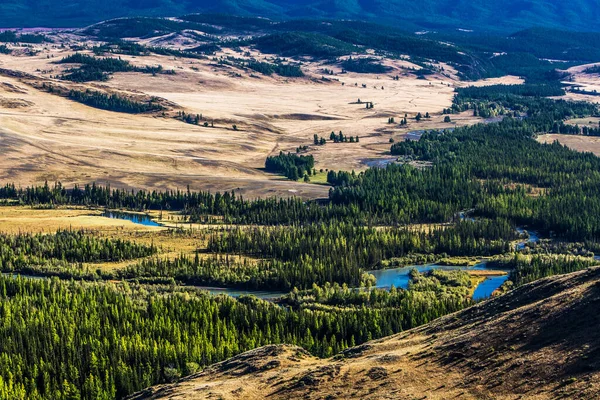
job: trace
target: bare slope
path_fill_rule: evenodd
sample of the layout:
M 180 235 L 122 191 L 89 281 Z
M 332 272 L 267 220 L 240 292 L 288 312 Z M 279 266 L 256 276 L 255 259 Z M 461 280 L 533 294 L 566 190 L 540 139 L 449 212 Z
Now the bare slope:
M 151 388 L 132 396 L 131 400 L 176 398 L 181 399 L 217 398 L 222 399 L 285 399 L 289 398 L 332 399 L 360 398 L 365 399 L 517 399 L 600 398 L 600 338 L 598 331 L 600 324 L 600 267 L 584 271 L 542 280 L 458 313 L 440 319 L 420 328 L 352 348 L 331 359 L 319 360 L 297 347 L 284 345 L 263 347 L 237 356 L 173 384 Z

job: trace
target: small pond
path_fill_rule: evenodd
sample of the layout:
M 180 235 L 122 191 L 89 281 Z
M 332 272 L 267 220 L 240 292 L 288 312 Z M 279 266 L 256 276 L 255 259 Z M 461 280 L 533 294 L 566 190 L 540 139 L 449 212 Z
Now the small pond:
M 105 211 L 101 216 L 113 219 L 118 219 L 127 220 L 139 225 L 147 226 L 151 226 L 158 227 L 162 225 L 152 220 L 150 216 L 146 214 L 142 214 L 126 212 L 112 211 Z
M 369 167 L 376 168 L 385 168 L 389 165 L 395 163 L 397 160 L 397 158 L 389 158 L 379 159 L 375 158 L 377 159 L 366 159 L 362 160 L 363 163 Z

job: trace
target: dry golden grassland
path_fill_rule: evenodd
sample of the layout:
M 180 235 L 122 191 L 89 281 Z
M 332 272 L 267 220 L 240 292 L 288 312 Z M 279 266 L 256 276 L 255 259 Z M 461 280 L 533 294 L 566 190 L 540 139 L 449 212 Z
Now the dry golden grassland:
M 205 251 L 209 234 L 232 228 L 228 225 L 210 225 L 183 223 L 180 215 L 175 212 L 163 212 L 161 220 L 159 211 L 153 211 L 147 212 L 153 220 L 162 224 L 160 227 L 139 225 L 125 219 L 113 219 L 103 216 L 103 210 L 78 207 L 64 207 L 49 209 L 39 209 L 23 206 L 0 206 L 0 232 L 12 235 L 22 233 L 53 233 L 59 230 L 71 229 L 76 230 L 84 230 L 90 234 L 105 238 L 126 240 L 146 245 L 155 245 L 158 249 L 157 257 L 165 259 L 174 259 L 179 256 L 194 256 L 200 250 L 199 257 L 210 257 Z M 126 267 L 141 260 L 125 260 L 127 261 L 86 264 L 91 269 L 113 270 Z M 256 261 L 256 259 L 234 255 L 229 255 L 230 260 L 243 259 L 250 261 Z
M 0 232 L 9 234 L 28 233 L 52 233 L 62 229 L 84 230 L 101 237 L 128 240 L 147 245 L 155 244 L 159 250 L 159 257 L 174 258 L 182 254 L 193 254 L 197 249 L 205 246 L 205 231 L 201 232 L 196 229 L 187 229 L 185 233 L 178 233 L 165 227 L 142 226 L 126 220 L 103 217 L 101 210 L 78 208 L 37 209 L 29 207 L 15 206 L 2 206 L 0 210 Z M 92 268 L 113 269 L 130 265 L 132 261 L 119 262 L 94 264 Z
M 154 55 L 140 57 L 120 56 L 137 66 L 161 65 L 167 70 L 175 70 L 175 75 L 155 75 L 136 73 L 116 73 L 108 82 L 76 84 L 53 79 L 71 66 L 53 63 L 74 52 L 59 47 L 60 41 L 82 44 L 83 39 L 57 34 L 55 44 L 34 46 L 39 52 L 36 56 L 0 55 L 0 68 L 30 74 L 33 78 L 23 78 L 0 75 L 0 135 L 3 145 L 0 151 L 0 181 L 26 185 L 57 181 L 67 185 L 96 182 L 117 187 L 163 189 L 186 188 L 216 191 L 235 190 L 249 198 L 278 195 L 314 198 L 327 196 L 328 186 L 289 181 L 263 171 L 265 158 L 281 151 L 293 151 L 300 146 L 309 146 L 309 153 L 315 156 L 317 170 L 363 170 L 367 168 L 365 160 L 389 157 L 390 138 L 401 141 L 408 131 L 466 125 L 479 120 L 468 113 L 454 116 L 451 124 L 443 123 L 442 109 L 450 106 L 455 86 L 462 85 L 452 74 L 431 76 L 426 80 L 418 79 L 406 69 L 415 66 L 406 60 L 383 60 L 393 70 L 387 75 L 338 73 L 327 81 L 321 80 L 323 65 L 317 62 L 304 62 L 302 68 L 306 75 L 303 79 L 261 75 L 230 66 L 217 65 L 212 59 L 198 60 Z M 134 115 L 99 110 L 38 89 L 43 83 L 111 92 L 134 96 L 155 96 L 165 99 L 172 108 L 165 113 Z M 332 131 L 360 137 L 360 143 L 328 143 L 324 146 L 313 146 L 313 134 L 328 138 Z M 215 127 L 190 125 L 173 118 L 178 111 L 201 115 Z M 507 78 L 482 81 L 478 85 L 517 82 L 519 78 Z M 431 114 L 433 118 L 417 123 L 412 119 L 418 112 Z M 243 57 L 247 48 L 238 53 L 229 50 L 217 55 Z M 398 121 L 408 113 L 408 126 L 401 128 Z M 359 100 L 375 104 L 373 109 L 355 103 Z M 252 55 L 260 60 L 272 57 L 252 51 Z M 397 124 L 388 124 L 388 117 L 394 117 Z M 313 183 L 326 183 L 322 175 Z M 400 75 L 400 80 L 393 80 L 390 75 Z
M 574 150 L 584 152 L 591 152 L 596 155 L 600 155 L 600 137 L 559 134 L 546 134 L 538 136 L 537 140 L 543 143 L 551 143 L 557 140 L 562 144 Z

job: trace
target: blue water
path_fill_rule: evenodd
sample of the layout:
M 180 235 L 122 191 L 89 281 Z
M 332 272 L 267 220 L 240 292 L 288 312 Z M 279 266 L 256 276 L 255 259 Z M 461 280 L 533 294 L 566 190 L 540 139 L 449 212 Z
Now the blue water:
M 488 277 L 476 287 L 472 298 L 476 301 L 483 300 L 489 298 L 495 290 L 499 288 L 502 284 L 508 280 L 508 274 L 501 276 L 494 276 Z
M 252 295 L 258 298 L 266 300 L 281 297 L 286 294 L 282 292 L 259 291 L 245 290 L 231 289 L 227 288 L 207 287 L 200 287 L 196 286 L 195 288 L 206 291 L 213 295 L 225 294 L 236 298 L 245 295 Z
M 364 159 L 363 162 L 365 164 L 369 167 L 378 168 L 385 168 L 389 165 L 395 163 L 397 160 L 397 158 L 389 158 L 387 159 Z
M 459 215 L 460 220 L 466 220 L 471 222 L 475 222 L 476 221 L 475 218 L 471 217 L 470 217 L 464 212 L 460 212 Z
M 431 271 L 435 269 L 448 270 L 459 270 L 463 268 L 459 267 L 455 267 L 441 266 L 433 264 L 427 264 L 429 265 L 409 266 L 391 269 L 368 271 L 368 273 L 375 276 L 376 280 L 376 288 L 390 288 L 392 285 L 397 288 L 407 289 L 409 284 L 410 279 L 409 274 L 412 269 L 416 269 L 420 272 L 423 273 Z
M 527 243 L 535 243 L 539 242 L 540 239 L 536 232 L 530 231 L 528 231 L 522 228 L 517 228 L 517 233 L 521 234 L 525 233 L 528 234 L 528 238 L 526 241 L 518 243 L 516 247 L 516 250 L 523 250 L 525 247 Z
M 416 269 L 422 273 L 428 272 L 435 269 L 448 271 L 455 270 L 488 270 L 487 262 L 482 262 L 472 267 L 462 266 L 443 266 L 434 264 L 402 267 L 393 269 L 369 271 L 369 273 L 376 277 L 376 288 L 390 288 L 392 285 L 398 288 L 407 289 L 409 284 L 410 278 L 409 274 L 412 269 Z M 509 278 L 507 274 L 502 276 L 495 276 L 489 277 L 484 281 L 478 285 L 473 295 L 473 300 L 481 300 L 490 297 L 493 292 L 497 289 Z
M 140 214 L 123 212 L 109 211 L 105 211 L 102 215 L 105 217 L 113 219 L 118 219 L 127 220 L 139 225 L 148 226 L 152 226 L 157 227 L 162 225 L 152 220 L 148 215 L 144 214 Z
M 417 130 L 413 131 L 407 132 L 406 136 L 406 140 L 419 141 L 424 133 L 426 131 L 422 130 Z

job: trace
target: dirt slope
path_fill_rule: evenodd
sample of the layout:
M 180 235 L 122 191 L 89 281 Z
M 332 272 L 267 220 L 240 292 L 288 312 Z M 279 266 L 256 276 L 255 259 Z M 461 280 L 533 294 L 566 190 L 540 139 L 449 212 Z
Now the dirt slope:
M 208 368 L 175 384 L 153 387 L 134 395 L 129 399 L 291 399 L 520 399 L 596 399 L 600 398 L 600 278 L 600 267 L 539 281 L 463 311 L 437 320 L 425 326 L 350 349 L 331 359 L 320 360 L 309 355 L 299 347 L 284 345 L 267 346 L 237 356 Z

